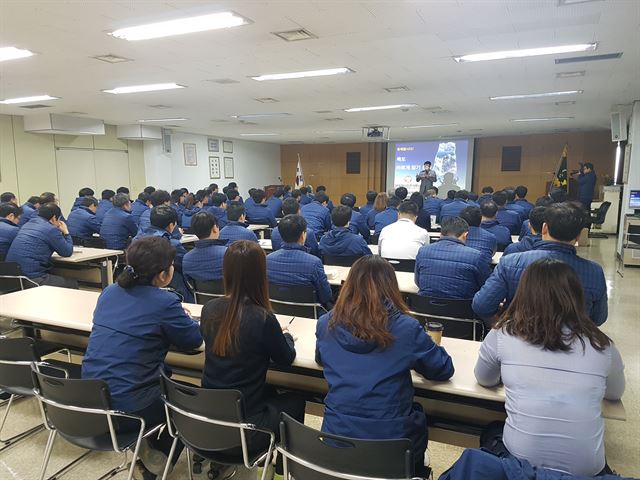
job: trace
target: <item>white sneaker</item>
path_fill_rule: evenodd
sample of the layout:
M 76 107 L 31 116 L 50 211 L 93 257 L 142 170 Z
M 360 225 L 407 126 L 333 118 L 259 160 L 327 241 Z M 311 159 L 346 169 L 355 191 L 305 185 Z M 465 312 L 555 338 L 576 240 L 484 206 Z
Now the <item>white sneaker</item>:
M 143 439 L 139 451 L 139 458 L 148 471 L 159 477 L 163 475 L 167 460 L 167 456 L 162 452 L 153 448 L 147 439 Z M 173 466 L 171 464 L 169 472 L 171 472 Z

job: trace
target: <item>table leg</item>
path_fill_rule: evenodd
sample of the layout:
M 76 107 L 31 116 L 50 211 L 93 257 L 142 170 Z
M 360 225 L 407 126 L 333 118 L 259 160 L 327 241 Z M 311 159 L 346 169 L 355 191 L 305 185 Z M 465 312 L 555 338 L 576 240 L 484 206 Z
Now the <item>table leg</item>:
M 101 284 L 103 289 L 112 284 L 113 282 L 113 265 L 111 259 L 106 259 L 101 262 L 100 271 L 101 269 Z

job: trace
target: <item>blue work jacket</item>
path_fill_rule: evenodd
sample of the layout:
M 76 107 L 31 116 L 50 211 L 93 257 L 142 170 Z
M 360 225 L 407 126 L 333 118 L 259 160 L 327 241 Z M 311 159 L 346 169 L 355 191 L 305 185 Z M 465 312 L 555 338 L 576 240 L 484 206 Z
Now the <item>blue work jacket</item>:
M 219 230 L 225 227 L 229 221 L 227 217 L 226 209 L 219 207 L 212 206 L 206 208 L 206 212 L 207 211 L 216 217 L 218 224 Z
M 352 233 L 361 235 L 364 240 L 368 241 L 370 237 L 370 230 L 367 224 L 366 219 L 359 211 L 352 210 L 351 221 L 350 219 L 349 229 Z
M 398 218 L 398 209 L 390 207 L 379 213 L 375 215 L 374 226 L 374 234 L 379 235 L 384 227 L 396 222 Z
M 300 213 L 305 219 L 309 227 L 316 232 L 321 234 L 330 230 L 332 224 L 331 219 L 331 215 L 327 207 L 323 206 L 320 202 L 312 201 L 312 202 L 302 207 Z
M 479 251 L 485 255 L 490 263 L 493 256 L 496 252 L 498 243 L 496 237 L 489 231 L 480 227 L 469 226 L 468 234 L 465 245 Z
M 227 242 L 218 240 L 204 239 L 195 242 L 193 249 L 186 253 L 183 259 L 183 273 L 188 281 L 194 280 L 205 281 L 221 280 L 223 277 L 223 259 L 227 249 Z
M 253 231 L 248 229 L 245 224 L 235 221 L 229 221 L 224 228 L 223 227 L 220 231 L 219 239 L 226 241 L 230 244 L 237 240 L 248 240 L 258 242 L 258 239 L 256 235 Z
M 9 220 L 5 218 L 0 218 L 0 258 L 4 259 L 13 241 L 17 235 L 20 229 L 20 227 Z
M 518 212 L 511 210 L 504 208 L 499 208 L 496 215 L 496 218 L 499 224 L 504 226 L 508 228 L 511 235 L 517 235 L 520 231 L 522 220 Z
M 133 238 L 137 235 L 138 229 L 132 214 L 121 208 L 114 207 L 104 216 L 100 230 L 100 236 L 105 242 L 107 248 L 111 249 L 122 250 L 126 249 L 129 243 L 129 237 Z
M 276 218 L 282 217 L 282 200 L 279 198 L 272 195 L 266 202 L 266 204 L 269 209 Z
M 459 216 L 462 211 L 470 205 L 465 201 L 461 199 L 455 199 L 453 202 L 443 205 L 440 211 L 440 219 L 443 219 L 447 217 L 454 217 Z
M 323 255 L 340 256 L 358 256 L 371 255 L 372 253 L 365 240 L 360 235 L 352 233 L 348 228 L 340 227 L 334 227 L 331 231 L 327 233 L 320 239 L 319 246 L 320 253 Z
M 507 246 L 504 251 L 503 256 L 510 255 L 508 254 L 518 253 L 531 250 L 533 249 L 536 242 L 541 241 L 541 235 L 527 235 L 522 238 L 519 242 L 513 243 Z
M 499 249 L 502 248 L 503 249 L 508 245 L 512 243 L 511 234 L 507 226 L 502 225 L 496 220 L 492 220 L 490 221 L 483 221 L 481 224 L 481 228 L 486 230 L 495 236 Z
M 250 205 L 247 200 L 245 204 L 246 217 L 249 224 L 267 225 L 272 228 L 277 226 L 275 216 L 266 203 L 257 204 L 253 201 Z
M 90 210 L 86 207 L 80 206 L 70 213 L 67 223 L 68 229 L 72 237 L 76 237 L 85 240 L 91 239 L 94 233 L 99 233 L 100 229 L 100 223 L 96 217 L 95 213 Z
M 316 233 L 311 229 L 307 227 L 307 233 L 305 243 L 304 245 L 309 253 L 315 256 L 320 256 L 318 242 L 316 237 Z M 277 251 L 282 247 L 283 241 L 278 228 L 272 230 L 271 238 L 272 246 L 272 251 Z
M 150 210 L 146 203 L 140 200 L 136 200 L 132 203 L 131 214 L 137 227 L 140 223 L 140 217 L 145 211 Z
M 103 221 L 104 217 L 108 211 L 109 211 L 113 208 L 113 204 L 111 200 L 102 199 L 101 201 L 100 199 L 96 212 L 96 216 L 97 220 L 101 223 Z

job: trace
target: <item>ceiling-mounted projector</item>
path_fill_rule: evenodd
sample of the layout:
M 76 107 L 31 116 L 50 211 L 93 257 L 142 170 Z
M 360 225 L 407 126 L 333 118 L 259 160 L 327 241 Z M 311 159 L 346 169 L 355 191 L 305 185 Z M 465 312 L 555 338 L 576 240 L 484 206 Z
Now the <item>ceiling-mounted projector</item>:
M 389 127 L 383 126 L 370 126 L 368 127 L 363 127 L 363 137 L 365 136 L 372 139 L 389 139 Z

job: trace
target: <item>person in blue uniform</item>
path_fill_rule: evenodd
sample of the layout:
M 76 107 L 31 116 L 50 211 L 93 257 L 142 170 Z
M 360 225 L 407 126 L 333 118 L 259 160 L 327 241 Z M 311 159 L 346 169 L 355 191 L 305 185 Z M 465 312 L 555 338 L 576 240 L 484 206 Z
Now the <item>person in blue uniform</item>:
M 282 203 L 284 194 L 284 190 L 281 188 L 277 188 L 272 195 L 266 202 L 267 206 L 276 218 L 282 218 Z
M 316 256 L 320 256 L 318 243 L 315 232 L 307 226 L 304 246 L 307 248 L 307 252 Z M 283 203 L 283 212 L 284 216 L 291 215 L 299 215 L 300 211 L 300 205 L 295 198 L 288 198 Z M 274 252 L 280 249 L 283 243 L 282 237 L 278 228 L 274 228 L 271 233 L 272 251 Z
M 200 239 L 194 243 L 194 248 L 185 254 L 183 261 L 183 273 L 188 282 L 221 280 L 223 273 L 223 261 L 224 255 L 227 249 L 227 242 L 219 239 L 219 231 L 215 216 L 206 211 L 200 211 L 194 215 L 191 224 L 192 232 Z
M 0 261 L 4 261 L 7 253 L 12 243 L 19 231 L 19 224 L 22 213 L 22 208 L 12 203 L 7 202 L 0 204 Z
M 301 214 L 305 219 L 310 228 L 315 231 L 317 235 L 321 235 L 330 230 L 331 228 L 331 216 L 328 208 L 327 208 L 329 197 L 322 191 L 315 195 L 314 200 L 310 203 L 306 204 L 301 207 Z
M 496 217 L 497 216 L 498 208 L 496 204 L 492 201 L 487 200 L 481 203 L 481 207 L 480 208 L 482 216 L 481 228 L 484 229 L 493 234 L 497 241 L 497 247 L 498 251 L 504 251 L 506 247 L 512 243 L 511 233 L 507 227 L 499 223 Z
M 18 204 L 17 199 L 14 193 L 10 192 L 5 192 L 1 194 L 0 195 L 0 203 L 12 203 L 16 205 L 17 206 Z
M 301 206 L 304 206 L 313 202 L 313 197 L 309 194 L 311 194 L 311 190 L 310 187 L 304 186 L 300 188 L 301 197 L 300 195 L 299 201 Z
M 322 185 L 319 185 L 316 189 L 316 194 L 322 192 L 326 194 L 328 198 L 329 197 L 327 193 L 326 190 L 327 190 L 326 186 Z M 333 212 L 334 205 L 330 197 L 327 203 L 327 208 L 331 214 L 332 210 Z
M 31 196 L 21 207 L 23 211 L 22 216 L 21 214 L 19 226 L 21 227 L 28 222 L 31 218 L 37 211 L 40 205 L 40 196 Z
M 137 234 L 138 228 L 132 215 L 130 212 L 132 208 L 129 197 L 125 194 L 116 194 L 113 198 L 112 203 L 112 207 L 104 217 L 100 229 L 100 237 L 105 241 L 107 249 L 124 250 L 129 245 L 130 238 L 134 238 Z
M 542 241 L 541 232 L 544 221 L 545 207 L 534 207 L 531 211 L 529 217 L 528 234 L 522 237 L 519 242 L 513 243 L 505 248 L 503 257 L 510 254 L 532 250 L 537 241 Z
M 578 200 L 588 212 L 591 210 L 591 202 L 592 202 L 597 179 L 593 164 L 591 163 L 584 163 L 581 168 L 581 170 L 575 177 L 578 183 Z
M 368 213 L 366 218 L 367 220 L 367 225 L 371 231 L 375 226 L 375 218 L 377 214 L 384 211 L 388 206 L 389 197 L 386 192 L 379 192 L 374 202 L 373 207 Z
M 250 224 L 267 225 L 272 228 L 278 225 L 274 214 L 268 206 L 266 202 L 266 195 L 263 189 L 253 189 L 250 203 L 248 198 L 245 204 L 246 219 Z
M 475 206 L 470 206 L 461 211 L 459 216 L 468 223 L 469 227 L 468 235 L 465 242 L 466 246 L 477 250 L 484 254 L 489 265 L 491 264 L 493 255 L 496 253 L 498 244 L 496 237 L 492 233 L 485 229 L 481 228 L 482 216 L 481 209 Z
M 496 218 L 499 224 L 508 228 L 511 235 L 518 235 L 523 221 L 518 211 L 510 210 L 507 207 L 507 193 L 503 191 L 493 193 L 493 201 L 498 208 L 496 215 Z
M 478 203 L 481 204 L 486 201 L 493 201 L 493 195 L 494 191 L 493 187 L 489 186 L 484 186 L 481 191 L 481 194 L 478 200 Z
M 374 222 L 374 234 L 379 235 L 383 228 L 391 224 L 396 222 L 398 219 L 398 208 L 401 202 L 399 198 L 393 195 L 388 198 L 387 204 L 387 208 L 381 212 L 375 215 Z
M 361 235 L 364 240 L 368 241 L 370 237 L 370 230 L 367 224 L 366 218 L 360 211 L 356 211 L 355 207 L 357 200 L 356 196 L 352 193 L 344 193 L 340 200 L 341 205 L 351 208 L 351 218 L 349 222 L 349 229 L 352 233 Z
M 148 428 L 165 422 L 166 418 L 160 390 L 160 370 L 169 371 L 164 362 L 170 347 L 186 351 L 193 351 L 203 343 L 198 325 L 183 308 L 177 295 L 162 289 L 170 285 L 174 272 L 175 249 L 163 237 L 147 237 L 136 241 L 127 251 L 127 265 L 114 284 L 107 287 L 99 297 L 93 316 L 93 324 L 82 366 L 82 379 L 102 379 L 108 384 L 112 403 L 114 409 L 142 417 Z M 140 454 L 142 463 L 136 467 L 144 475 L 161 475 L 173 440 L 165 428 L 159 437 L 153 436 L 144 441 Z M 139 422 L 120 421 L 119 427 L 122 431 L 139 429 Z M 180 444 L 172 460 L 177 460 L 182 449 Z
M 520 221 L 521 223 L 528 218 L 528 213 L 526 208 L 521 204 L 516 202 L 516 198 L 515 191 L 512 189 L 503 190 L 507 196 L 507 202 L 505 206 L 505 209 L 516 212 L 519 216 Z
M 427 211 L 430 216 L 436 216 L 436 223 L 439 223 L 440 219 L 441 208 L 443 203 L 442 199 L 438 198 L 438 189 L 435 187 L 431 187 L 433 188 L 428 189 L 423 205 L 423 209 Z
M 225 227 L 220 230 L 220 240 L 226 241 L 230 244 L 237 240 L 248 240 L 258 242 L 257 236 L 253 231 L 248 229 L 245 222 L 246 218 L 244 205 L 237 202 L 231 202 L 227 207 L 226 211 L 228 221 Z
M 516 187 L 514 192 L 516 197 L 515 202 L 516 204 L 521 206 L 525 210 L 526 214 L 526 218 L 528 218 L 531 211 L 535 206 L 527 200 L 526 197 L 528 191 L 527 186 L 521 185 Z
M 228 223 L 228 219 L 226 211 L 227 205 L 227 196 L 222 193 L 213 193 L 210 199 L 209 205 L 205 210 L 212 214 L 216 217 L 218 228 L 221 229 Z
M 113 206 L 112 200 L 117 193 L 112 190 L 106 189 L 101 192 L 101 199 L 98 205 L 96 212 L 96 217 L 101 224 L 103 219 L 106 214 Z
M 80 189 L 78 193 L 78 197 L 74 200 L 74 202 L 70 211 L 72 212 L 81 207 L 83 198 L 88 197 L 93 197 L 95 192 L 94 191 L 94 190 L 88 187 L 83 187 L 85 188 Z
M 181 227 L 182 225 L 182 217 L 185 207 L 184 205 L 186 194 L 183 189 L 175 189 L 170 193 L 171 202 L 170 206 L 176 211 L 178 222 L 178 226 Z
M 356 257 L 373 254 L 362 236 L 351 231 L 349 227 L 352 211 L 348 206 L 341 205 L 334 208 L 331 215 L 333 226 L 332 230 L 327 233 L 320 239 L 319 246 L 320 253 L 323 255 L 338 256 L 349 256 Z
M 133 203 L 131 209 L 131 215 L 137 227 L 140 222 L 140 218 L 143 213 L 151 208 L 151 204 L 149 200 L 150 195 L 145 192 L 141 192 L 138 197 Z
M 70 213 L 67 223 L 69 231 L 72 237 L 81 241 L 91 239 L 94 233 L 99 233 L 100 229 L 100 223 L 96 217 L 96 212 L 98 205 L 98 201 L 93 197 L 87 196 L 82 198 L 77 208 Z
M 152 207 L 161 206 L 171 206 L 171 196 L 167 191 L 161 190 L 155 190 L 150 196 L 149 200 L 152 206 Z M 140 233 L 147 229 L 151 224 L 150 218 L 152 209 L 150 209 L 145 211 L 141 214 L 138 226 L 138 233 Z M 171 237 L 178 240 L 183 236 L 180 228 L 176 228 L 171 232 Z
M 350 270 L 334 309 L 320 318 L 316 328 L 316 362 L 322 366 L 329 390 L 325 398 L 322 431 L 331 434 L 364 439 L 390 439 L 407 438 L 411 440 L 415 475 L 425 476 L 424 455 L 428 442 L 427 419 L 422 407 L 413 401 L 414 393 L 411 374 L 412 369 L 428 380 L 445 381 L 452 377 L 454 370 L 452 359 L 443 348 L 435 344 L 417 321 L 411 316 L 399 290 L 395 270 L 386 260 L 378 256 L 366 256 L 356 261 Z
M 440 212 L 440 218 L 443 219 L 447 217 L 454 216 L 459 216 L 461 211 L 469 206 L 468 199 L 469 193 L 465 190 L 460 190 L 455 193 L 454 201 L 444 205 L 442 205 Z
M 366 194 L 367 203 L 359 208 L 359 213 L 366 219 L 368 214 L 373 208 L 374 203 L 377 196 L 379 192 L 373 191 L 368 191 Z

